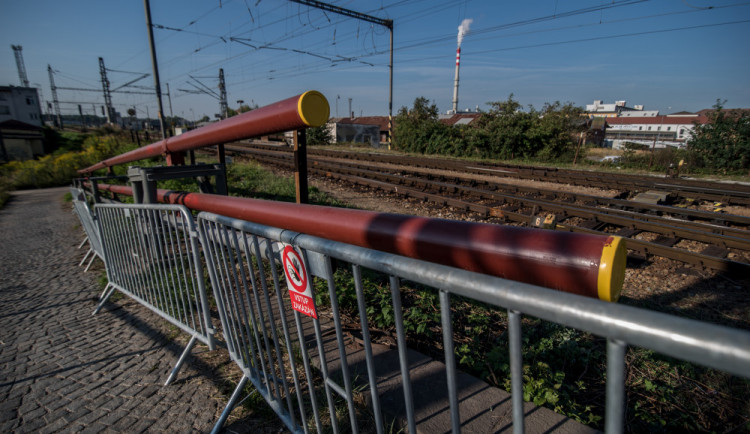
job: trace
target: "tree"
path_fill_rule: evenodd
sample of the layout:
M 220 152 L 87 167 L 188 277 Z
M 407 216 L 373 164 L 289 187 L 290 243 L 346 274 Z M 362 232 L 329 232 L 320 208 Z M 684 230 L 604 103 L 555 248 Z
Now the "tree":
M 251 107 L 250 105 L 245 104 L 241 104 L 236 110 L 230 107 L 227 108 L 227 113 L 228 117 L 236 116 L 236 115 L 251 111 L 258 108 L 257 104 Z
M 326 124 L 316 127 L 308 128 L 306 131 L 306 136 L 307 144 L 312 146 L 317 145 L 327 145 L 331 144 L 334 140 L 330 130 Z
M 513 99 L 513 94 L 510 94 L 507 100 L 487 103 L 491 106 L 490 111 L 481 115 L 478 121 L 478 127 L 486 131 L 487 145 L 483 152 L 484 156 L 489 157 L 509 159 L 533 155 L 537 151 L 528 139 L 528 133 L 535 115 L 533 109 L 531 113 L 522 111 L 520 103 Z
M 571 103 L 562 104 L 558 101 L 552 104 L 546 103 L 532 127 L 529 133 L 537 147 L 536 157 L 546 160 L 572 160 L 574 155 L 579 133 L 585 130 L 585 122 L 581 116 L 583 112 L 581 108 L 575 106 Z
M 417 97 L 414 102 L 412 109 L 401 108 L 394 120 L 394 145 L 399 149 L 410 152 L 425 153 L 433 138 L 439 131 L 443 125 L 439 122 L 437 106 L 424 97 Z
M 708 113 L 708 122 L 703 124 L 696 123 L 692 135 L 687 144 L 689 154 L 693 163 L 706 168 L 720 171 L 726 174 L 732 172 L 736 173 L 750 171 L 750 110 L 725 110 L 723 107 L 726 101 L 717 100 L 714 110 Z

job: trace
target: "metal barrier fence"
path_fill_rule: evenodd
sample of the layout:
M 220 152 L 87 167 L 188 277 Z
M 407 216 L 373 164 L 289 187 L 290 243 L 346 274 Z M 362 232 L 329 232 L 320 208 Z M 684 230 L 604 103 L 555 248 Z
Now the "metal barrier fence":
M 628 344 L 643 347 L 675 358 L 700 364 L 750 378 L 750 333 L 742 331 L 593 299 L 350 245 L 209 213 L 199 213 L 198 220 L 210 277 L 230 355 L 244 375 L 213 431 L 219 430 L 234 406 L 246 382 L 250 381 L 292 432 L 309 432 L 311 423 L 321 433 L 324 416 L 320 414 L 317 391 L 323 389 L 333 432 L 340 432 L 335 412 L 337 397 L 346 402 L 350 425 L 346 430 L 359 431 L 349 359 L 354 355 L 345 345 L 332 259 L 351 265 L 364 349 L 369 405 L 377 432 L 382 433 L 386 428 L 380 403 L 381 392 L 366 313 L 373 301 L 364 299 L 362 268 L 380 273 L 390 288 L 395 327 L 405 415 L 409 432 L 416 432 L 416 421 L 401 301 L 401 280 L 405 279 L 434 289 L 439 296 L 450 421 L 453 432 L 459 432 L 463 421 L 459 409 L 456 365 L 453 342 L 451 296 L 459 296 L 507 309 L 512 398 L 513 431 L 524 432 L 521 317 L 525 314 L 607 338 L 607 358 L 605 423 L 607 432 L 623 432 L 625 407 L 625 357 Z M 324 335 L 315 305 L 313 276 L 322 279 L 329 299 L 335 337 Z M 337 374 L 328 370 L 333 358 L 338 358 Z M 320 372 L 313 372 L 311 365 L 317 365 Z
M 96 222 L 96 217 L 87 203 L 85 193 L 81 190 L 77 188 L 71 188 L 71 192 L 74 212 L 78 217 L 80 221 L 86 237 L 79 247 L 82 247 L 87 240 L 90 246 L 84 257 L 78 265 L 82 266 L 91 254 L 91 257 L 84 271 L 88 271 L 94 260 L 98 257 L 104 262 L 103 249 L 99 232 Z
M 107 275 L 111 287 L 103 296 L 94 313 L 98 312 L 116 289 L 126 294 L 190 335 L 190 340 L 165 384 L 171 384 L 196 341 L 204 342 L 212 351 L 215 347 L 214 330 L 210 318 L 197 231 L 192 216 L 186 207 L 174 205 L 125 205 L 99 204 L 95 207 L 98 217 L 101 231 Z

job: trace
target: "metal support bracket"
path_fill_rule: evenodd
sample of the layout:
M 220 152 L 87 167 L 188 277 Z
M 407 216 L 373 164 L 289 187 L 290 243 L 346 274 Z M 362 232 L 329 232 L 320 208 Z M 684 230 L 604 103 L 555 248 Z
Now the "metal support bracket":
M 134 199 L 136 203 L 157 203 L 157 181 L 186 178 L 193 178 L 197 180 L 201 192 L 223 195 L 227 195 L 226 178 L 223 164 L 199 164 L 190 166 L 166 166 L 144 167 L 131 166 L 128 170 L 128 177 L 133 187 Z M 215 186 L 212 186 L 209 180 L 212 175 L 215 179 Z

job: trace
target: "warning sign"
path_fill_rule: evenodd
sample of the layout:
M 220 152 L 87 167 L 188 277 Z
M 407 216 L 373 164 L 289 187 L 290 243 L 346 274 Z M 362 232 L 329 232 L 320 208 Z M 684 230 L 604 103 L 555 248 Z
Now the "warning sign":
M 310 283 L 310 279 L 301 256 L 291 245 L 285 245 L 281 255 L 283 267 L 291 300 L 292 308 L 301 313 L 317 319 L 317 315 L 312 297 L 312 289 Z

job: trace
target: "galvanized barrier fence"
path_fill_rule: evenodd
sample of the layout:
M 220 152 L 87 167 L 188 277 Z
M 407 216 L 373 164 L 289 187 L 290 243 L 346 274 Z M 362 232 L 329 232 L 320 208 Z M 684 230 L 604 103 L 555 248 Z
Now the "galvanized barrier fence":
M 108 280 L 111 287 L 103 296 L 94 313 L 98 312 L 116 289 L 131 297 L 191 336 L 190 340 L 165 384 L 169 384 L 174 379 L 196 341 L 201 341 L 213 350 L 215 346 L 214 330 L 210 318 L 197 230 L 192 216 L 186 207 L 175 205 L 127 205 L 97 204 L 95 208 L 99 221 Z
M 74 212 L 78 217 L 80 221 L 86 237 L 83 242 L 79 245 L 80 249 L 88 240 L 89 245 L 89 249 L 79 264 L 80 267 L 91 257 L 84 271 L 88 271 L 94 261 L 98 256 L 103 262 L 104 258 L 101 239 L 96 221 L 96 217 L 87 203 L 85 195 L 83 191 L 77 188 L 71 188 L 71 192 Z
M 524 432 L 521 316 L 525 314 L 607 338 L 606 412 L 605 421 L 607 432 L 623 432 L 625 407 L 625 355 L 628 344 L 643 347 L 669 356 L 715 368 L 750 378 L 750 333 L 626 306 L 619 305 L 359 247 L 203 212 L 198 217 L 208 269 L 230 356 L 244 374 L 214 430 L 219 430 L 237 401 L 246 382 L 250 381 L 292 432 L 309 432 L 312 424 L 321 433 L 324 415 L 320 415 L 317 391 L 323 389 L 333 432 L 340 431 L 336 418 L 336 399 L 346 402 L 350 425 L 344 430 L 358 432 L 361 421 L 357 419 L 349 359 L 340 317 L 332 260 L 339 260 L 351 265 L 355 285 L 370 397 L 369 405 L 377 432 L 382 433 L 386 428 L 380 404 L 380 394 L 366 312 L 371 301 L 364 298 L 362 268 L 381 273 L 389 283 L 396 330 L 398 355 L 408 432 L 417 432 L 401 303 L 400 280 L 404 279 L 434 288 L 439 294 L 448 401 L 453 432 L 459 432 L 462 424 L 458 401 L 451 312 L 451 294 L 507 309 L 514 433 Z M 324 335 L 315 305 L 313 275 L 325 282 L 335 333 L 335 347 Z M 339 367 L 337 375 L 330 374 L 328 358 L 338 358 Z

